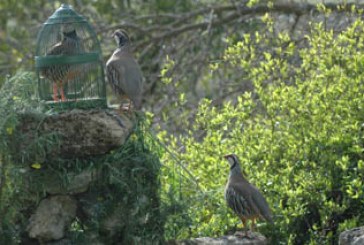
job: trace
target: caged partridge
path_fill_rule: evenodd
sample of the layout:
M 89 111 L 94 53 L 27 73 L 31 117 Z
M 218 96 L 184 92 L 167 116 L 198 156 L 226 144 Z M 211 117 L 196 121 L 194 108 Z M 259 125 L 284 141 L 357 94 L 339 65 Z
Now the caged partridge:
M 53 83 L 53 100 L 58 102 L 59 98 L 59 94 L 60 92 L 62 102 L 66 100 L 66 97 L 64 91 L 64 86 L 68 81 L 73 79 L 79 72 L 79 66 L 75 65 L 65 64 L 60 65 L 53 65 L 42 68 L 41 73 L 44 77 L 52 81 Z M 67 32 L 63 30 L 63 39 L 59 42 L 52 46 L 46 55 L 75 55 L 81 51 L 80 44 L 80 40 L 78 37 L 75 28 Z
M 118 29 L 112 34 L 115 39 L 118 47 L 114 52 L 107 62 L 106 67 L 106 72 L 108 80 L 115 94 L 117 94 L 122 99 L 129 99 L 128 110 L 130 110 L 131 101 L 137 110 L 141 109 L 142 100 L 143 78 L 141 70 L 137 62 L 134 58 L 131 52 L 130 47 L 130 40 L 128 34 L 123 30 Z
M 239 160 L 235 154 L 230 154 L 223 157 L 228 160 L 230 167 L 230 172 L 228 181 L 225 190 L 225 197 L 227 204 L 233 211 L 241 220 L 244 228 L 247 228 L 247 221 L 251 219 L 251 231 L 253 231 L 256 219 L 260 218 L 265 220 L 269 222 L 269 223 L 273 223 L 272 213 L 265 198 L 255 186 L 248 182 L 241 172 Z M 247 230 L 244 235 L 248 237 Z

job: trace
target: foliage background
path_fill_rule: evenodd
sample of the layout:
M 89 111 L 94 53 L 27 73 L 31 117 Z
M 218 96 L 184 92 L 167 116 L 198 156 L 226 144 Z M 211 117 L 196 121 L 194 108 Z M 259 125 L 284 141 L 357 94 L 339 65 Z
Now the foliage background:
M 249 179 L 260 188 L 270 203 L 275 217 L 274 228 L 261 223 L 260 230 L 278 244 L 329 244 L 337 242 L 340 231 L 361 225 L 364 221 L 363 184 L 364 167 L 363 158 L 363 31 L 362 12 L 351 5 L 314 7 L 306 8 L 324 17 L 320 23 L 313 23 L 307 35 L 297 40 L 288 31 L 277 32 L 275 13 L 280 10 L 262 1 L 253 6 L 261 7 L 245 12 L 246 1 L 177 1 L 165 0 L 143 1 L 69 1 L 77 11 L 88 17 L 99 35 L 106 60 L 114 48 L 113 40 L 107 38 L 115 28 L 122 27 L 129 31 L 134 42 L 135 53 L 143 69 L 146 80 L 144 108 L 156 138 L 163 147 L 161 180 L 162 196 L 168 218 L 165 230 L 165 239 L 177 239 L 200 236 L 218 236 L 238 228 L 239 221 L 227 208 L 223 199 L 223 191 L 229 168 L 222 158 L 224 154 L 232 152 L 238 154 Z M 17 70 L 32 70 L 36 34 L 42 24 L 59 5 L 58 1 L 39 1 L 2 1 L 0 17 L 0 71 L 3 79 Z M 350 25 L 339 31 L 329 27 L 326 21 L 334 11 L 346 15 Z M 305 10 L 304 6 L 282 5 L 280 9 L 292 14 Z

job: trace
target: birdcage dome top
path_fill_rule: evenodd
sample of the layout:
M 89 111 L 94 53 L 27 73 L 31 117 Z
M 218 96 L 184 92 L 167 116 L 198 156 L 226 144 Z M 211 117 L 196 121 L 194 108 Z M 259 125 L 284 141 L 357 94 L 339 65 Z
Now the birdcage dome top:
M 66 4 L 62 4 L 47 20 L 43 25 L 38 35 L 37 42 L 37 46 L 35 54 L 37 56 L 36 59 L 37 61 L 39 59 L 37 57 L 45 57 L 46 59 L 54 59 L 51 57 L 46 57 L 45 56 L 54 45 L 62 41 L 66 35 L 75 35 L 74 39 L 77 39 L 79 43 L 78 48 L 78 52 L 74 52 L 73 55 L 77 55 L 89 53 L 93 53 L 94 56 L 96 53 L 101 54 L 101 49 L 95 33 L 93 29 L 85 17 L 79 14 L 73 9 L 71 5 Z
M 74 23 L 75 22 L 86 22 L 85 18 L 77 13 L 78 12 L 75 12 L 71 5 L 67 4 L 62 4 L 48 19 L 44 24 L 61 24 L 70 22 Z

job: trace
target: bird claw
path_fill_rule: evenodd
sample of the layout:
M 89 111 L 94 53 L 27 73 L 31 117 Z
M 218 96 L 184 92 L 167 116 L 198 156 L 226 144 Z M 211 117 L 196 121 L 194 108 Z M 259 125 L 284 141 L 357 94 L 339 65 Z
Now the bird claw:
M 130 108 L 128 107 L 123 106 L 125 105 L 120 105 L 119 108 L 119 112 L 121 113 L 125 112 L 129 112 L 130 110 Z
M 119 113 L 127 112 L 127 113 L 131 114 L 132 110 L 131 104 L 130 101 L 127 105 L 123 104 L 120 104 L 119 109 Z

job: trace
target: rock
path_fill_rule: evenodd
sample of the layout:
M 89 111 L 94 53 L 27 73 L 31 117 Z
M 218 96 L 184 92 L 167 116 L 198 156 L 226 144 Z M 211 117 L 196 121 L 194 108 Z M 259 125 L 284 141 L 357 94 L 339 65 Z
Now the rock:
M 44 147 L 47 153 L 47 157 L 60 155 L 65 158 L 72 157 L 81 157 L 105 154 L 123 145 L 131 132 L 134 125 L 132 117 L 132 114 L 117 114 L 111 110 L 82 110 L 76 109 L 71 111 L 39 117 L 39 115 L 29 114 L 22 115 L 19 125 L 19 130 L 23 137 L 18 143 L 19 147 L 17 148 L 21 153 L 23 149 L 29 149 L 29 145 L 39 143 L 39 139 L 47 137 L 54 137 L 44 143 Z M 36 162 L 41 162 L 45 159 L 39 159 L 39 155 Z
M 297 18 L 296 14 L 275 14 L 272 16 L 274 16 L 276 20 L 274 23 L 274 31 L 277 36 L 280 33 L 290 32 L 294 26 L 297 20 Z
M 115 209 L 102 220 L 100 226 L 101 231 L 108 237 L 112 238 L 113 237 L 118 233 L 124 229 L 127 224 L 126 220 L 127 220 L 128 217 L 125 213 L 126 208 L 121 205 L 118 205 Z
M 253 232 L 248 234 L 252 235 L 251 236 L 251 238 L 243 237 L 238 237 L 233 235 L 225 236 L 217 238 L 213 238 L 205 237 L 192 239 L 174 242 L 170 242 L 167 244 L 172 245 L 234 245 L 264 245 L 268 244 L 268 242 L 266 238 L 261 234 L 256 232 Z
M 133 125 L 127 117 L 122 117 L 119 115 L 108 113 L 102 110 L 83 111 L 81 110 L 72 110 L 72 111 L 48 117 L 44 122 L 43 126 L 44 132 L 56 132 L 61 135 L 62 141 L 60 147 L 61 155 L 70 156 L 79 156 L 104 154 L 124 144 L 131 131 Z
M 86 233 L 85 235 L 86 239 L 82 241 L 82 244 L 93 245 L 106 245 L 105 243 L 99 240 L 98 234 L 88 232 L 84 232 Z M 80 244 L 67 238 L 65 238 L 60 240 L 47 242 L 46 241 L 45 245 L 67 245 Z
M 41 201 L 35 213 L 30 217 L 29 224 L 26 228 L 30 238 L 35 238 L 42 242 L 47 241 L 60 239 L 64 237 L 66 228 L 69 226 L 76 215 L 76 211 L 77 207 L 76 202 L 72 197 L 64 195 L 57 196 L 53 196 L 45 199 Z
M 97 181 L 101 176 L 101 171 L 87 169 L 78 174 L 67 172 L 67 183 L 60 179 L 56 172 L 49 172 L 46 179 L 44 179 L 44 188 L 46 192 L 53 195 L 58 194 L 77 194 L 82 193 L 87 191 L 91 183 Z
M 359 245 L 364 244 L 364 226 L 363 226 L 361 227 L 360 227 L 345 231 L 340 234 L 339 241 L 339 245 Z
M 120 236 L 120 232 L 126 227 L 128 220 L 128 208 L 124 203 L 121 197 L 119 201 L 114 200 L 116 204 L 100 213 L 100 206 L 105 205 L 104 201 L 105 202 L 109 202 L 109 199 L 100 198 L 100 193 L 87 192 L 78 196 L 79 200 L 79 206 L 81 213 L 82 211 L 83 216 L 80 216 L 81 222 L 86 222 L 89 220 L 99 220 L 99 229 L 103 236 L 110 240 L 116 235 Z M 102 194 L 110 195 L 114 194 L 110 192 L 106 191 Z
M 66 238 L 64 239 L 63 239 L 55 241 L 48 242 L 45 244 L 50 245 L 67 245 L 72 244 L 72 241 Z

